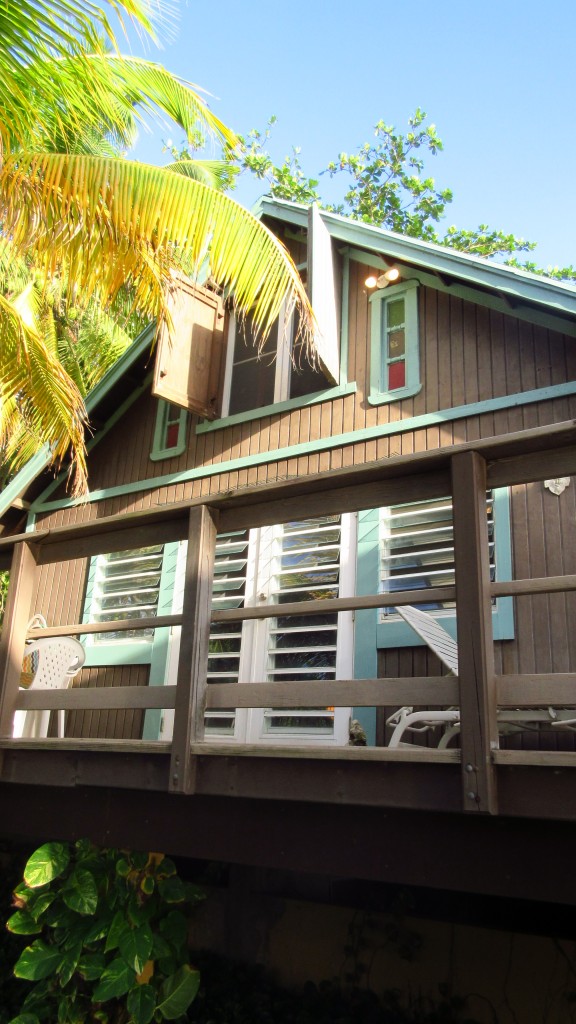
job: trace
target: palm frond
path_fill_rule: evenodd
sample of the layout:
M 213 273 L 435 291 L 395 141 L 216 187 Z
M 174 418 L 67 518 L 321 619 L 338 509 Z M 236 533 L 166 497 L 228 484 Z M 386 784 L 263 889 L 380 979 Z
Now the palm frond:
M 22 420 L 37 443 L 49 440 L 53 448 L 54 459 L 59 462 L 64 458 L 71 443 L 74 453 L 74 462 L 72 470 L 72 491 L 77 494 L 86 491 L 86 469 L 84 445 L 84 425 L 87 421 L 86 412 L 80 393 L 64 370 L 59 360 L 50 353 L 34 324 L 32 291 L 12 303 L 0 294 L 0 335 L 2 339 L 2 378 L 0 382 L 0 449 L 10 453 L 14 461 L 14 439 L 11 435 L 16 406 Z
M 57 59 L 38 57 L 14 73 L 12 88 L 16 82 L 17 95 L 5 95 L 0 83 L 0 109 L 7 124 L 15 104 L 19 109 L 24 95 L 36 114 L 29 127 L 27 145 L 58 152 L 67 151 L 93 152 L 94 135 L 112 136 L 116 147 L 129 147 L 134 142 L 137 123 L 147 114 L 164 120 L 168 118 L 184 130 L 190 139 L 200 127 L 208 131 L 226 148 L 234 148 L 239 140 L 211 111 L 194 86 L 177 78 L 157 63 L 100 51 L 91 53 L 73 53 Z
M 10 232 L 17 252 L 30 252 L 48 275 L 60 273 L 85 299 L 95 298 L 108 307 L 126 281 L 133 285 L 136 309 L 151 319 L 166 317 L 166 286 L 170 287 L 170 272 L 182 254 L 197 271 L 207 259 L 213 278 L 231 293 L 240 315 L 250 311 L 256 328 L 264 338 L 286 303 L 289 312 L 295 304 L 299 307 L 303 337 L 310 344 L 313 333 L 313 315 L 298 272 L 281 242 L 258 220 L 227 196 L 189 178 L 158 168 L 126 161 L 57 154 L 20 153 L 7 159 L 0 173 L 0 217 Z
M 230 188 L 233 184 L 238 172 L 238 168 L 222 160 L 198 159 L 179 159 L 166 166 L 166 170 L 191 178 L 208 186 L 222 191 Z

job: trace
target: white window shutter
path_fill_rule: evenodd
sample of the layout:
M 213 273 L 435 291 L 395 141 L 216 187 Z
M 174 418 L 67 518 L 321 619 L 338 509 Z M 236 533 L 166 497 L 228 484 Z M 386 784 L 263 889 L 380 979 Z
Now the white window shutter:
M 190 280 L 178 275 L 177 285 L 169 299 L 169 307 L 174 329 L 171 337 L 165 324 L 161 328 L 158 337 L 152 394 L 184 408 L 200 416 L 212 419 L 218 415 L 218 397 L 224 338 L 224 309 L 220 297 L 210 290 L 193 284 Z
M 315 338 L 316 347 L 321 366 L 328 378 L 337 386 L 340 382 L 339 337 L 338 332 L 337 295 L 331 237 L 322 220 L 320 212 L 316 205 L 312 205 L 308 212 L 308 274 L 310 298 L 317 322 L 317 332 Z

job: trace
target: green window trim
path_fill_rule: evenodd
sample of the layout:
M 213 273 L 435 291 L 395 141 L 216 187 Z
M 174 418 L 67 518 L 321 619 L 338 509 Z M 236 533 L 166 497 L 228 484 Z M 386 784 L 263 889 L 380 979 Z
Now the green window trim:
M 356 393 L 357 389 L 356 382 L 333 387 L 301 397 L 289 399 L 244 412 L 231 415 L 212 421 L 204 421 L 195 426 L 196 434 L 201 434 L 246 422 L 317 404 Z
M 414 395 L 421 391 L 419 347 L 417 282 L 410 280 L 374 292 L 370 297 L 371 309 L 371 359 L 369 404 L 376 405 L 397 401 Z M 401 368 L 403 383 L 393 387 L 389 387 L 389 376 L 395 367 Z M 391 312 L 399 309 L 403 302 L 403 313 L 396 331 L 391 320 Z M 396 353 L 393 348 L 394 340 L 401 335 L 400 347 Z
M 359 554 L 362 558 L 362 571 L 361 576 L 364 593 L 378 593 L 380 582 L 379 574 L 380 570 L 379 508 L 362 513 L 359 524 Z M 512 579 L 512 566 L 509 489 L 505 487 L 493 490 L 494 519 L 495 573 L 497 581 L 508 581 Z M 363 614 L 373 616 L 377 649 L 420 646 L 424 643 L 402 619 L 391 617 L 380 622 L 380 613 L 376 611 Z M 494 640 L 514 639 L 513 597 L 498 598 L 494 603 L 492 617 Z M 438 618 L 444 628 L 456 639 L 456 614 L 450 610 L 443 610 L 438 613 Z
M 164 400 L 159 400 L 158 404 L 152 450 L 149 458 L 154 461 L 180 456 L 186 449 L 186 430 L 188 417 L 187 410 L 176 406 Z
M 164 683 L 164 677 L 169 630 L 166 626 L 155 630 L 153 641 L 135 640 L 126 641 L 114 640 L 93 644 L 87 634 L 81 638 L 86 650 L 86 667 L 112 666 L 146 664 L 151 665 L 150 685 L 158 685 Z M 178 547 L 178 543 L 174 542 L 164 546 L 157 610 L 158 616 L 171 613 Z M 91 559 L 89 566 L 82 621 L 87 622 L 91 621 L 91 616 L 97 569 L 97 556 Z

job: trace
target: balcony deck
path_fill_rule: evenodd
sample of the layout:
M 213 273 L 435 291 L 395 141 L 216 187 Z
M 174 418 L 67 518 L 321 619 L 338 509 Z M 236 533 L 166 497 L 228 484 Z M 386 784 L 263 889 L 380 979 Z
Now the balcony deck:
M 495 673 L 490 611 L 492 598 L 576 591 L 576 575 L 490 583 L 483 555 L 486 545 L 485 489 L 572 474 L 576 467 L 576 433 L 572 422 L 430 453 L 400 457 L 350 470 L 210 497 L 210 505 L 195 501 L 0 539 L 0 564 L 11 566 L 11 583 L 0 650 L 0 802 L 4 835 L 45 837 L 51 824 L 55 836 L 91 834 L 100 841 L 167 847 L 190 856 L 235 857 L 246 863 L 286 863 L 287 850 L 302 870 L 351 871 L 360 878 L 401 876 L 400 848 L 426 826 L 439 852 L 427 869 L 437 883 L 457 888 L 459 875 L 449 836 L 467 858 L 494 857 L 494 838 L 508 837 L 497 859 L 498 882 L 478 881 L 478 891 L 505 890 L 504 877 L 529 834 L 531 863 L 545 853 L 533 819 L 546 820 L 547 843 L 563 841 L 563 851 L 576 852 L 572 824 L 576 819 L 576 750 L 502 750 L 498 735 L 498 708 L 576 706 L 576 673 L 515 675 Z M 448 494 L 453 493 L 456 587 L 425 591 L 427 598 L 456 599 L 458 611 L 459 676 L 383 678 L 314 683 L 206 684 L 212 572 L 216 530 L 269 524 L 327 512 L 347 512 Z M 150 618 L 153 627 L 193 623 L 182 635 L 176 686 L 83 687 L 54 691 L 19 690 L 20 669 L 38 567 L 72 558 L 185 538 L 189 538 L 183 614 Z M 203 732 L 204 710 L 233 707 L 300 707 L 304 700 L 307 707 L 460 706 L 461 730 L 458 749 L 249 745 L 206 739 Z M 12 739 L 12 717 L 15 709 L 174 709 L 172 742 L 117 739 Z M 321 602 L 323 610 L 361 609 L 416 603 L 414 590 Z M 75 623 L 49 628 L 43 635 L 78 635 L 120 628 L 119 624 Z M 277 604 L 213 614 L 223 620 L 277 615 Z M 310 839 L 297 854 L 288 825 L 310 828 Z M 386 852 L 385 862 L 356 839 L 367 830 Z M 565 878 L 561 898 L 576 901 L 576 883 L 567 890 Z M 399 849 L 390 854 L 390 826 L 396 830 Z M 143 627 L 148 620 L 125 620 L 121 628 Z M 422 877 L 421 865 L 404 869 L 405 876 Z M 541 880 L 535 886 L 545 899 L 548 884 Z M 303 609 L 286 605 L 283 614 Z M 516 894 L 528 883 L 519 879 Z M 341 847 L 351 837 L 347 855 Z

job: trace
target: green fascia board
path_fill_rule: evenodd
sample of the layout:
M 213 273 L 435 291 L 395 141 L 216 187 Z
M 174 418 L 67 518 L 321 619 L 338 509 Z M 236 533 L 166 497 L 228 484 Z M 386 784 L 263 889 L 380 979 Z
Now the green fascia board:
M 36 453 L 6 486 L 0 494 L 0 516 L 4 514 L 11 506 L 13 502 L 23 495 L 27 488 L 42 471 L 49 466 L 52 459 L 50 447 L 46 444 Z
M 576 380 L 564 383 L 490 399 L 479 402 L 429 413 L 366 428 L 272 450 L 161 476 L 145 479 L 92 492 L 84 498 L 75 499 L 71 498 L 44 503 L 41 498 L 31 506 L 31 511 L 35 513 L 47 512 L 87 502 L 103 501 L 107 498 L 121 496 L 178 484 L 251 467 L 307 455 L 438 425 L 469 417 L 568 396 L 576 395 Z
M 144 329 L 88 395 L 86 401 L 86 406 L 89 413 L 94 411 L 100 402 L 117 382 L 121 379 L 136 359 L 138 359 L 151 344 L 153 340 L 155 331 L 155 324 L 151 323 Z
M 88 395 L 86 401 L 86 407 L 89 414 L 95 410 L 100 402 L 130 367 L 135 360 L 139 358 L 153 340 L 155 328 L 155 324 L 149 324 L 135 340 Z M 28 486 L 50 465 L 52 458 L 49 445 L 44 445 L 26 464 L 2 491 L 0 495 L 0 517 L 4 514 L 15 500 L 25 493 Z M 58 480 L 63 479 L 66 474 L 61 474 Z
M 486 258 L 474 256 L 433 243 L 407 237 L 383 228 L 352 220 L 337 214 L 321 210 L 322 219 L 331 236 L 349 245 L 372 250 L 402 261 L 414 263 L 440 274 L 458 278 L 465 282 L 523 299 L 571 315 L 576 315 L 576 286 L 541 277 L 526 271 L 492 262 Z M 264 197 L 257 206 L 258 216 L 267 215 L 303 228 L 307 227 L 307 208 L 301 204 Z

